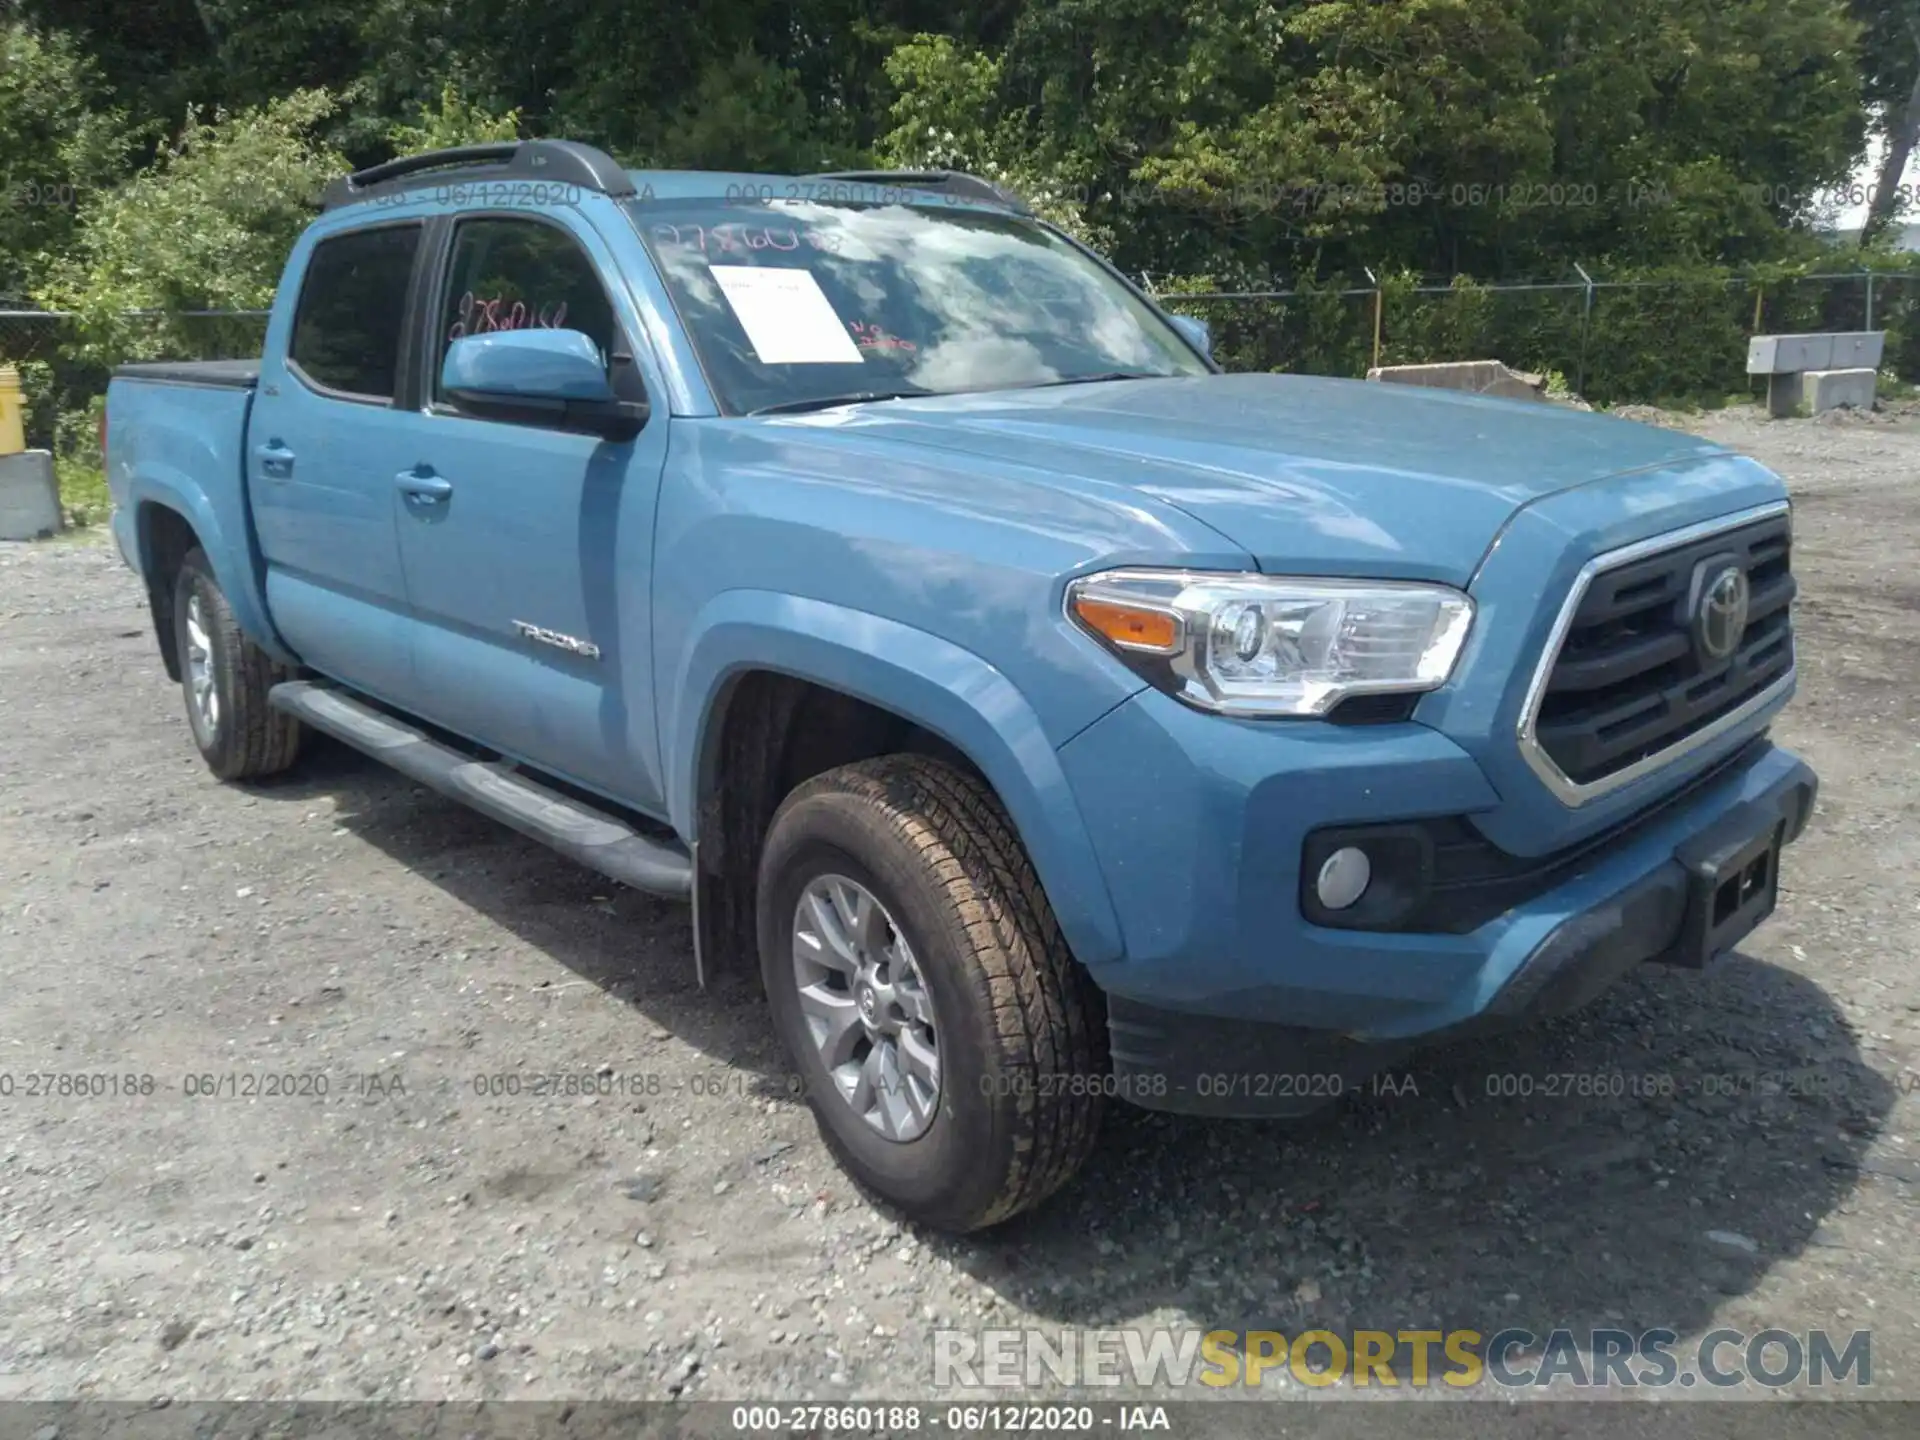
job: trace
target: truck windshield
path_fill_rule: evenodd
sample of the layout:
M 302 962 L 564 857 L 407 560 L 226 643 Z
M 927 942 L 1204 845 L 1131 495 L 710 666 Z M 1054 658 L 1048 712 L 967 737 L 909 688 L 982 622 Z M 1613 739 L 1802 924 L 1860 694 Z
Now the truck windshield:
M 669 289 L 724 411 L 802 410 L 845 400 L 1050 385 L 1131 376 L 1198 375 L 1208 368 L 1166 321 L 1091 258 L 1038 223 L 999 212 L 938 203 L 836 203 L 806 198 L 636 202 L 632 216 Z

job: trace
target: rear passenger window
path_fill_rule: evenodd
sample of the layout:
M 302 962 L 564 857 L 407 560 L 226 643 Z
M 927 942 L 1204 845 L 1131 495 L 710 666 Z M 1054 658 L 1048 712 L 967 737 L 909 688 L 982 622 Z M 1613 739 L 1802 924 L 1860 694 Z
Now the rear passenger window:
M 288 358 L 299 374 L 317 386 L 358 397 L 388 399 L 394 398 L 409 281 L 422 230 L 417 224 L 353 232 L 332 237 L 317 244 L 303 281 Z
M 484 218 L 462 222 L 456 229 L 446 290 L 442 298 L 434 367 L 436 394 L 441 361 L 450 342 L 464 336 L 531 328 L 568 329 L 584 333 L 597 345 L 604 362 L 612 353 L 617 328 L 612 308 L 590 258 L 570 235 L 552 224 L 518 219 Z

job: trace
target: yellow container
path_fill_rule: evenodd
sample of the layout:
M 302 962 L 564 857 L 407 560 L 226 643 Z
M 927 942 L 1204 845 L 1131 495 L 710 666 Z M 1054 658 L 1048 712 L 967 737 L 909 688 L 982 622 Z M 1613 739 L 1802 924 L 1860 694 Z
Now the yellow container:
M 24 401 L 18 370 L 11 366 L 0 366 L 0 455 L 13 455 L 25 450 L 23 411 Z

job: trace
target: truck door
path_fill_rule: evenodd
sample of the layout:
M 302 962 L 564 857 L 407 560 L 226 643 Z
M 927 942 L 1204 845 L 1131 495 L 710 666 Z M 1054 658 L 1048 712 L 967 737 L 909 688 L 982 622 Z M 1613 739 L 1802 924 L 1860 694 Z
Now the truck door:
M 613 442 L 550 417 L 452 398 L 438 384 L 446 347 L 458 336 L 533 326 L 579 331 L 597 345 L 622 398 L 646 398 L 642 359 L 633 346 L 640 322 L 603 241 L 571 209 L 562 216 L 488 212 L 461 216 L 449 229 L 422 343 L 425 404 L 411 419 L 398 522 L 421 714 L 494 749 L 657 814 L 662 805 L 651 676 L 649 607 L 654 519 L 668 431 L 664 406 L 631 441 Z
M 405 614 L 406 592 L 396 534 L 394 480 L 405 405 L 418 402 L 405 392 L 410 331 L 405 322 L 414 271 L 423 251 L 422 223 L 382 223 L 326 234 L 308 247 L 304 267 L 290 266 L 289 282 L 299 285 L 296 305 L 278 311 L 269 333 L 247 435 L 247 489 L 263 558 L 269 607 L 279 632 L 315 670 L 402 704 L 414 690 Z

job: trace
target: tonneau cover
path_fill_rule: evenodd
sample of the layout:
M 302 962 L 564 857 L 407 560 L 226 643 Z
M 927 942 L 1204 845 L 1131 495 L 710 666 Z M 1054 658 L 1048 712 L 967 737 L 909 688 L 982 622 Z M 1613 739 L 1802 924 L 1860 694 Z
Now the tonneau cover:
M 256 387 L 261 363 L 256 359 L 209 361 L 171 361 L 121 364 L 115 368 L 114 376 L 138 380 L 228 388 L 250 389 Z

